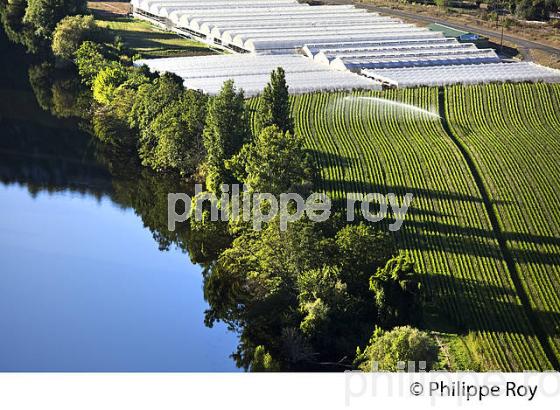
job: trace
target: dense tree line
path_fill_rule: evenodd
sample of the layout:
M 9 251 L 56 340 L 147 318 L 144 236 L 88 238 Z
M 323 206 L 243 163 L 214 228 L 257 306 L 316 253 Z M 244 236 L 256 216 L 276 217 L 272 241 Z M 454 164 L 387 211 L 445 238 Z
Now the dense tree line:
M 522 20 L 533 20 L 548 21 L 550 18 L 550 14 L 557 11 L 560 5 L 560 0 L 491 0 L 483 2 L 487 4 L 487 8 L 489 11 L 502 12 L 506 12 Z
M 333 369 L 351 368 L 357 346 L 365 346 L 376 325 L 385 329 L 414 322 L 418 305 L 418 281 L 413 272 L 405 268 L 402 255 L 390 260 L 391 274 L 371 274 L 377 270 L 382 272 L 393 251 L 390 238 L 365 224 L 347 225 L 334 220 L 323 225 L 304 221 L 292 224 L 287 231 L 282 231 L 276 221 L 269 224 L 263 232 L 245 230 L 234 239 L 232 246 L 224 250 L 206 275 L 204 289 L 210 308 L 206 314 L 206 321 L 209 326 L 219 319 L 240 332 L 241 342 L 234 357 L 239 366 L 255 370 L 255 362 L 264 349 L 273 362 L 273 367 L 286 370 Z M 380 288 L 391 289 L 391 298 L 377 297 L 379 290 L 370 288 L 369 279 L 375 276 Z M 409 285 L 403 287 L 403 281 Z
M 10 40 L 26 46 L 27 50 L 34 53 L 42 51 L 48 50 L 52 41 L 55 28 L 60 21 L 67 16 L 71 16 L 83 14 L 87 12 L 87 0 L 0 0 L 0 18 L 5 32 Z
M 537 20 L 546 21 L 550 19 L 550 13 L 558 11 L 560 4 L 560 0 L 510 0 L 505 3 L 512 14 L 521 19 L 528 20 Z M 490 3 L 491 7 L 494 3 Z

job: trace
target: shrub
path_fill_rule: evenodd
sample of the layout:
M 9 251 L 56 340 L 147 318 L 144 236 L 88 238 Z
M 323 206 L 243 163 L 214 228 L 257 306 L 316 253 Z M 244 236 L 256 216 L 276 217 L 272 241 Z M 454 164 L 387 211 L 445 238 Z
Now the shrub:
M 78 72 L 84 84 L 91 86 L 97 74 L 105 67 L 109 65 L 109 61 L 105 58 L 103 47 L 99 44 L 89 41 L 85 41 L 80 45 L 75 54 Z
M 77 51 L 84 40 L 94 40 L 97 36 L 98 30 L 94 20 L 93 16 L 75 15 L 77 16 L 68 16 L 62 19 L 57 25 L 54 31 L 51 47 L 54 55 L 66 60 L 70 60 L 74 59 Z
M 384 332 L 377 328 L 362 354 L 358 347 L 356 362 L 361 370 L 367 371 L 378 370 L 391 371 L 404 370 L 398 362 L 415 362 L 416 370 L 418 370 L 419 362 L 426 362 L 426 370 L 431 370 L 438 360 L 439 348 L 434 338 L 426 332 L 407 326 L 402 327 L 397 327 L 388 332 Z
M 110 65 L 102 69 L 96 76 L 92 84 L 93 97 L 98 103 L 106 105 L 111 102 L 118 87 L 127 80 L 127 69 L 119 63 L 113 62 Z
M 29 0 L 23 21 L 33 27 L 35 35 L 47 39 L 51 39 L 53 31 L 60 20 L 69 15 L 84 14 L 87 9 L 87 2 L 84 0 Z

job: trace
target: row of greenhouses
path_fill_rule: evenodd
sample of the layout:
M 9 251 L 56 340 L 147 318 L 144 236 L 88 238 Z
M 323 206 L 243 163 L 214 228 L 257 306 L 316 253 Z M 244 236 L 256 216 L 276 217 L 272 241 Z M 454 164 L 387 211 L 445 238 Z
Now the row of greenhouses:
M 219 55 L 138 60 L 134 62 L 136 66 L 147 65 L 153 72 L 173 72 L 183 79 L 185 88 L 198 89 L 210 95 L 214 95 L 219 92 L 225 81 L 232 79 L 238 89 L 243 89 L 246 97 L 258 95 L 270 80 L 270 73 L 278 67 L 282 67 L 285 71 L 290 93 L 297 94 L 318 91 L 327 91 L 361 89 L 380 90 L 381 86 L 378 82 L 363 76 L 347 71 L 335 71 L 300 55 L 252 55 L 242 54 L 238 55 Z
M 219 82 L 230 78 L 244 88 L 247 94 L 256 93 L 266 83 L 265 79 L 271 70 L 279 66 L 284 67 L 293 93 L 320 90 L 336 90 L 385 86 L 398 87 L 459 83 L 519 81 L 538 82 L 560 82 L 560 72 L 532 64 L 503 62 L 493 49 L 479 49 L 476 45 L 445 37 L 444 33 L 405 23 L 395 18 L 368 12 L 350 5 L 312 5 L 292 0 L 132 0 L 134 15 L 182 35 L 194 38 L 218 48 L 227 50 L 230 54 L 205 60 L 194 58 L 168 59 L 144 61 L 152 70 L 173 72 L 184 78 L 186 85 L 214 93 L 219 87 Z
M 443 34 L 402 22 L 397 19 L 367 12 L 349 5 L 331 6 L 313 6 L 292 0 L 232 0 L 228 1 L 216 0 L 132 0 L 132 5 L 136 15 L 164 25 L 177 31 L 217 46 L 240 52 L 249 52 L 263 54 L 294 53 L 308 43 L 316 42 L 363 41 L 409 38 L 442 38 Z

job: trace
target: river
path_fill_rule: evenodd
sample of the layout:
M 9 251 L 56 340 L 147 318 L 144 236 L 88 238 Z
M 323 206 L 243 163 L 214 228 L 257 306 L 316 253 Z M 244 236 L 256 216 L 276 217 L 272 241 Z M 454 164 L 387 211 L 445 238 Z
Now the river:
M 230 356 L 236 349 L 238 336 L 219 323 L 210 329 L 204 325 L 204 312 L 208 307 L 203 296 L 203 267 L 192 262 L 187 251 L 191 246 L 188 232 L 170 233 L 165 230 L 166 192 L 181 190 L 182 184 L 171 177 L 158 176 L 107 152 L 80 128 L 77 121 L 57 118 L 41 108 L 29 80 L 28 66 L 40 64 L 26 56 L 19 47 L 8 43 L 1 34 L 2 65 L 0 74 L 0 371 L 236 371 L 235 361 Z

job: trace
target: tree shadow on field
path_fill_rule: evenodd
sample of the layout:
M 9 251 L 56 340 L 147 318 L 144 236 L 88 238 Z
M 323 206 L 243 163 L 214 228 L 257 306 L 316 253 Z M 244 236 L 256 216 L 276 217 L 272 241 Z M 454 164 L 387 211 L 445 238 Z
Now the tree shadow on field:
M 523 307 L 517 299 L 517 295 L 513 287 L 509 288 L 474 280 L 438 274 L 430 273 L 422 277 L 424 288 L 426 310 L 435 312 L 436 320 L 426 319 L 424 325 L 431 330 L 442 332 L 452 331 L 465 334 L 471 331 L 481 331 L 522 334 L 532 336 L 536 335 Z M 548 335 L 558 337 L 560 333 L 560 328 L 556 324 L 560 323 L 560 313 L 533 310 L 535 316 L 542 324 L 547 324 L 546 329 Z M 450 323 L 454 328 L 449 329 Z
M 307 153 L 311 155 L 319 168 L 322 165 L 328 165 L 341 167 L 342 172 L 344 172 L 346 167 L 350 166 L 351 160 L 349 157 L 317 150 L 313 149 L 306 149 Z
M 151 32 L 141 31 L 131 31 L 120 29 L 112 29 L 111 31 L 117 36 L 121 37 L 127 46 L 134 49 L 159 51 L 161 49 L 172 51 L 180 50 L 186 53 L 203 53 L 210 54 L 213 52 L 202 47 L 189 46 L 182 44 L 173 44 L 163 42 L 165 41 L 179 41 L 180 39 L 177 35 L 171 34 Z
M 415 187 L 400 185 L 379 184 L 368 182 L 360 182 L 362 193 L 376 193 L 376 192 L 385 194 L 390 193 L 394 193 L 398 195 L 403 195 L 407 193 L 412 193 L 415 198 L 420 197 L 432 200 L 448 200 L 463 201 L 475 203 L 483 203 L 482 197 L 454 192 Z M 347 181 L 323 179 L 321 183 L 326 186 L 337 186 L 346 191 L 344 192 L 356 192 L 351 190 L 346 190 L 346 188 L 352 188 L 353 185 Z M 494 204 L 510 204 L 510 201 L 493 201 Z
M 397 235 L 402 236 L 411 249 L 422 251 L 426 250 L 493 258 L 503 261 L 504 257 L 498 245 L 496 233 L 491 229 L 488 220 L 480 220 L 476 214 L 472 222 L 466 219 L 466 215 L 454 214 L 455 204 L 471 208 L 476 205 L 481 215 L 485 214 L 482 197 L 462 193 L 398 185 L 377 184 L 368 182 L 327 179 L 322 179 L 321 183 L 325 188 L 334 187 L 340 192 L 349 193 L 380 193 L 384 195 L 394 193 L 400 202 L 407 193 L 413 193 L 413 199 L 408 209 L 404 223 Z M 512 232 L 500 232 L 510 247 L 510 251 L 517 262 L 560 266 L 560 254 L 550 250 L 550 246 L 560 247 L 560 237 Z M 335 209 L 346 211 L 346 199 L 337 198 L 332 201 Z M 325 163 L 329 165 L 331 159 L 344 163 L 348 159 L 327 153 Z M 495 205 L 514 205 L 514 201 L 491 201 Z M 520 242 L 530 245 L 520 249 L 512 249 L 511 245 Z M 356 210 L 360 209 L 357 203 Z M 481 227 L 485 225 L 489 228 Z
M 497 238 L 494 231 L 480 228 L 449 224 L 433 221 L 417 221 L 407 218 L 402 226 L 402 231 L 398 235 L 404 235 L 412 239 L 414 249 L 423 250 L 439 251 L 483 257 L 487 257 L 504 260 L 503 256 L 497 242 Z M 560 254 L 542 250 L 536 250 L 535 246 L 531 249 L 513 249 L 509 246 L 510 251 L 516 261 L 525 263 L 555 265 L 560 266 Z M 510 232 L 501 232 L 503 236 L 509 245 L 513 242 L 522 242 L 537 245 L 546 244 L 560 246 L 559 238 L 538 235 L 522 234 Z

